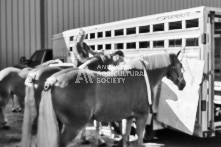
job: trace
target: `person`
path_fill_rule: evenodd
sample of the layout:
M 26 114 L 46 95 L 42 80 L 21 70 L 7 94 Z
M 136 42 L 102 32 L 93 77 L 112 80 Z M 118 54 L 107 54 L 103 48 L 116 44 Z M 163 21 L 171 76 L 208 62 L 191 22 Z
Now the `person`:
M 124 62 L 124 53 L 122 51 L 118 50 L 111 54 L 101 55 L 103 56 L 96 56 L 95 54 L 95 57 L 90 59 L 80 66 L 77 68 L 81 69 L 85 68 L 89 66 L 90 66 L 91 71 L 92 70 L 101 71 L 107 71 L 114 70 L 112 69 L 118 66 L 118 65 Z M 102 64 L 97 64 L 97 62 L 99 62 Z
M 74 67 L 78 67 L 82 64 L 89 60 L 90 59 L 89 54 L 93 55 L 94 56 L 100 56 L 102 58 L 103 53 L 102 51 L 98 52 L 92 50 L 84 41 L 86 35 L 84 30 L 83 29 L 79 29 L 77 34 L 74 38 L 74 43 L 72 45 L 72 49 L 69 53 L 70 55 L 70 59 L 71 61 L 74 65 Z

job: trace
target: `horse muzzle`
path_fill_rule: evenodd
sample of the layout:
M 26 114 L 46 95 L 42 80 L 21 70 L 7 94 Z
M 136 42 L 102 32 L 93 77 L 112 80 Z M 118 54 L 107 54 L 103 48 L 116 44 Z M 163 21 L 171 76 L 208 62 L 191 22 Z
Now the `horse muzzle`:
M 184 89 L 186 85 L 186 81 L 183 79 L 181 80 L 179 80 L 179 84 L 178 85 L 179 90 L 183 90 Z

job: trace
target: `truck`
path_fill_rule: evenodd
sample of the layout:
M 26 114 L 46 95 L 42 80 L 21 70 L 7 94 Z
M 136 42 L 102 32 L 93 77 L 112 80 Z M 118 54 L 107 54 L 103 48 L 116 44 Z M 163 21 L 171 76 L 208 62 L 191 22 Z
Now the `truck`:
M 24 56 L 20 57 L 20 63 L 13 66 L 21 69 L 22 69 L 26 67 L 30 67 L 33 68 L 45 62 L 53 59 L 53 50 L 51 49 L 38 49 L 40 50 L 36 50 L 31 56 L 30 59 L 26 59 L 26 57 Z

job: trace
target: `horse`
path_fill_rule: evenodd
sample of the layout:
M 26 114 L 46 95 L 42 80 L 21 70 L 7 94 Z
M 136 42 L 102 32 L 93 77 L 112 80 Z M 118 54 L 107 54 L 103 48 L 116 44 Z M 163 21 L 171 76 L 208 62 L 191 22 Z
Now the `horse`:
M 53 74 L 55 74 L 52 76 L 56 77 L 62 74 L 66 74 L 71 71 L 75 70 L 74 68 L 60 69 L 59 69 L 54 66 L 47 68 L 41 66 L 40 68 L 35 69 L 31 71 L 26 79 L 26 90 L 25 105 L 25 109 L 23 125 L 22 130 L 22 146 L 25 147 L 29 147 L 31 143 L 32 138 L 31 136 L 36 134 L 36 122 L 38 118 L 39 103 L 41 98 L 41 92 L 43 89 L 43 83 L 45 82 L 46 78 Z M 106 71 L 109 69 L 105 68 L 100 68 L 102 64 L 103 65 L 107 65 L 98 57 L 94 57 L 78 68 L 86 68 L 86 67 L 91 70 L 95 70 Z M 96 128 L 97 135 L 97 139 L 99 143 L 100 146 L 104 146 L 106 145 L 104 140 L 100 137 L 99 132 L 99 124 Z M 86 136 L 85 135 L 85 129 L 82 134 L 82 139 L 84 140 Z M 108 64 L 114 63 L 110 60 L 108 60 Z M 59 64 L 58 67 L 60 67 Z
M 4 129 L 9 129 L 10 127 L 8 123 L 7 117 L 5 115 L 5 109 L 6 105 L 11 98 L 12 100 L 15 95 L 18 99 L 21 106 L 24 106 L 23 101 L 25 94 L 25 87 L 21 85 L 24 85 L 24 82 L 27 76 L 27 75 L 31 69 L 29 68 L 27 68 L 23 69 L 23 70 L 12 67 L 8 67 L 0 71 L 0 120 L 3 120 L 2 124 Z
M 9 129 L 10 127 L 8 123 L 8 120 L 5 114 L 5 109 L 6 105 L 11 98 L 12 101 L 12 111 L 14 108 L 14 98 L 16 98 L 18 104 L 20 104 L 20 106 L 24 106 L 25 88 L 24 82 L 28 74 L 28 73 L 33 69 L 24 65 L 16 65 L 12 67 L 8 67 L 0 71 L 0 122 L 2 119 L 2 121 L 3 129 Z M 45 63 L 37 67 L 44 67 L 49 65 L 50 64 L 59 63 L 62 61 L 56 60 L 52 60 Z
M 105 122 L 109 122 L 118 121 L 123 119 L 127 120 L 126 130 L 122 132 L 123 134 L 123 146 L 128 147 L 129 143 L 129 138 L 130 126 L 133 119 L 136 119 L 136 130 L 138 137 L 137 146 L 142 146 L 143 142 L 143 135 L 147 118 L 150 113 L 150 103 L 148 103 L 148 95 L 147 91 L 148 85 L 152 92 L 152 90 L 161 80 L 165 75 L 169 79 L 181 90 L 183 90 L 186 84 L 182 71 L 182 64 L 178 59 L 176 54 L 163 53 L 163 54 L 150 55 L 144 56 L 140 59 L 133 60 L 128 66 L 121 70 L 113 72 L 101 72 L 86 70 L 74 70 L 58 76 L 50 76 L 46 81 L 39 108 L 39 111 L 37 143 L 38 146 L 57 147 L 64 147 L 68 145 L 72 139 L 76 137 L 79 132 L 84 128 L 89 121 L 94 120 Z M 58 119 L 63 125 L 62 131 L 59 131 L 57 121 Z M 144 73 L 147 73 L 149 80 L 149 84 L 145 82 L 145 78 Z

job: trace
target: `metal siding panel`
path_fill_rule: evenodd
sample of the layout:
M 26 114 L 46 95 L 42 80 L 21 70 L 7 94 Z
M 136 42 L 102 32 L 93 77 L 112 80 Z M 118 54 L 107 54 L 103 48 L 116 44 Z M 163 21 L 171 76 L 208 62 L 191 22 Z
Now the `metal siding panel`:
M 167 9 L 168 12 L 172 11 L 172 0 L 168 0 L 167 6 L 168 10 Z
M 213 0 L 213 7 L 218 7 L 218 0 Z
M 119 6 L 118 0 L 113 0 L 114 6 L 113 10 L 114 8 L 114 21 L 118 21 L 119 19 L 119 10 L 118 6 Z
M 218 1 L 218 6 L 221 7 L 221 1 L 220 0 L 216 0 Z
M 35 47 L 37 51 L 38 48 L 39 50 L 41 46 L 41 42 L 40 35 L 41 37 L 40 31 L 41 33 L 40 28 L 40 17 L 41 19 L 40 14 L 40 0 L 35 0 L 36 10 L 36 19 L 35 17 L 36 21 L 36 47 Z M 53 30 L 53 27 L 52 28 Z
M 123 0 L 119 0 L 119 19 L 122 20 L 124 19 L 124 1 Z
M 78 27 L 79 27 L 79 0 L 74 0 L 74 24 L 75 28 Z
M 115 12 L 114 7 L 114 1 L 109 1 L 110 3 L 110 22 L 114 21 L 114 10 Z
M 133 18 L 139 16 L 137 15 L 138 13 L 137 14 L 138 7 L 137 9 L 138 4 L 137 6 L 137 1 L 132 1 L 132 6 L 133 14 Z
M 100 11 L 99 10 L 100 14 L 100 23 L 104 23 L 104 15 L 105 17 L 104 13 L 105 9 L 104 11 L 104 1 L 102 0 L 99 1 L 99 5 L 100 9 L 99 7 Z
M 218 6 L 221 7 L 221 1 L 220 0 L 216 0 L 218 1 Z
M 110 21 L 110 13 L 109 0 L 105 0 L 104 3 L 104 10 L 105 8 L 104 15 L 105 13 L 104 17 L 105 15 L 105 21 L 106 23 Z
M 12 22 L 13 26 L 13 30 L 12 28 L 13 32 L 13 52 L 14 50 L 13 55 L 13 60 L 14 58 L 13 64 L 15 64 L 19 63 L 19 55 L 18 50 L 19 52 L 18 47 L 18 1 L 13 1 L 13 9 L 12 7 L 13 16 L 12 14 L 13 20 L 13 24 Z
M 146 14 L 146 0 L 141 0 L 141 8 L 142 16 L 145 16 Z
M 1 0 L 1 8 L 0 10 L 1 14 L 0 12 L 1 18 L 1 23 L 0 27 L 1 31 L 0 38 L 1 36 L 0 40 L 1 38 L 1 68 L 5 68 L 7 65 L 7 56 L 6 51 L 7 53 L 6 47 L 7 49 L 6 38 L 6 0 Z
M 152 12 L 153 2 L 152 1 L 154 0 L 149 0 L 149 2 L 147 2 L 147 13 L 149 16 Z
M 36 26 L 35 23 L 36 25 L 35 19 L 36 15 L 35 10 L 36 9 L 35 4 L 35 0 L 30 0 L 30 47 L 31 51 L 29 52 L 33 53 L 36 49 L 35 48 L 35 43 L 36 37 L 35 33 L 36 35 L 35 30 Z
M 25 55 L 25 51 L 24 48 L 25 50 L 24 34 L 25 30 L 23 29 L 25 28 L 24 21 L 25 23 L 24 18 L 24 0 L 20 0 L 22 1 L 19 1 L 18 8 L 19 6 L 18 17 L 18 21 L 19 19 L 18 24 L 19 28 L 18 29 L 19 39 L 18 44 L 19 42 L 18 48 L 19 46 L 19 57 L 23 56 Z
M 64 20 L 64 29 L 62 30 L 68 30 L 69 28 L 69 9 L 68 4 L 69 6 L 69 0 L 63 0 L 64 5 L 63 10 L 64 8 L 64 16 L 63 14 Z M 48 0 L 49 2 L 51 1 L 49 0 Z M 49 35 L 51 35 L 50 33 Z
M 68 7 L 69 11 L 68 14 L 69 12 L 69 29 L 73 29 L 74 27 L 74 14 L 73 16 L 74 12 L 74 9 L 73 11 L 74 5 L 74 1 L 73 0 L 69 0 L 69 7 L 68 5 L 69 9 Z
M 85 20 L 85 26 L 89 26 L 90 22 L 89 23 L 90 19 L 89 17 L 90 13 L 89 0 L 85 0 L 85 16 L 84 16 L 85 18 L 84 22 Z M 104 14 L 104 11 L 103 12 Z
M 52 26 L 53 30 L 53 34 L 57 34 L 59 29 L 58 18 L 58 9 L 56 8 L 58 8 L 57 4 L 58 6 L 58 1 L 56 0 L 52 0 L 53 4 L 52 3 L 53 7 L 52 10 L 53 8 L 53 28 Z
M 185 7 L 185 2 L 186 1 L 183 0 L 179 1 L 180 9 L 185 9 L 186 5 Z
M 81 27 L 85 26 L 84 17 L 85 17 L 84 10 L 84 0 L 79 0 L 79 9 L 78 7 L 79 12 L 79 16 L 80 16 L 79 21 L 80 25 L 79 23 L 80 27 Z
M 7 66 L 11 66 L 13 61 L 13 50 L 12 45 L 13 41 L 12 32 L 12 0 L 7 0 L 6 7 L 6 15 L 7 19 L 6 17 L 7 28 L 6 26 L 7 31 L 7 35 L 6 36 L 7 40 L 6 44 L 7 42 L 7 64 L 8 62 Z
M 129 13 L 128 18 L 132 18 L 133 16 L 133 0 L 129 0 L 128 3 L 128 15 Z
M 48 38 L 47 41 L 48 39 L 48 48 L 52 48 L 52 43 L 53 29 L 53 22 L 52 24 L 53 20 L 53 13 L 52 15 L 53 10 L 52 5 L 53 7 L 52 0 L 48 0 L 48 6 L 45 10 L 47 11 L 47 17 L 48 15 L 47 20 L 48 24 L 47 22 L 48 29 L 46 30 L 48 30 L 47 34 Z M 67 20 L 63 22 L 67 25 L 65 26 L 67 30 L 68 28 L 68 20 Z M 66 10 L 68 10 L 67 7 Z M 68 0 L 64 0 L 66 1 Z
M 99 1 L 97 0 L 94 1 L 95 17 L 95 24 L 99 24 L 99 18 L 100 16 L 99 13 L 100 15 L 99 10 Z
M 181 2 L 176 0 L 174 1 L 175 5 L 175 6 L 177 10 L 181 9 L 180 3 Z
M 208 0 L 202 0 L 202 5 L 206 5 L 206 1 Z
M 173 11 L 178 9 L 176 7 L 176 1 L 178 0 L 172 0 L 171 6 L 172 4 L 172 9 Z
M 124 4 L 123 9 L 124 13 L 123 11 L 124 17 L 124 19 L 128 19 L 129 18 L 128 11 L 129 1 L 128 0 L 124 0 Z
M 163 10 L 163 0 L 158 0 L 158 3 L 159 7 L 158 5 L 159 11 L 160 12 L 164 11 Z
M 63 22 L 64 24 L 63 13 L 63 1 L 59 0 L 58 1 L 58 10 L 57 8 L 58 14 L 58 26 L 59 24 L 58 28 L 58 32 L 62 32 L 64 28 Z
M 90 0 L 89 3 L 89 7 L 90 11 L 88 12 L 90 12 L 89 17 L 90 21 L 89 22 L 90 25 L 94 25 L 95 23 L 95 12 L 94 3 L 95 5 L 94 0 Z
M 41 34 L 42 33 L 45 35 L 43 36 L 42 34 L 41 38 L 43 38 L 44 41 L 42 43 L 43 48 L 48 48 L 49 43 L 48 40 L 48 0 L 44 1 L 44 0 L 41 1 L 43 4 L 41 11 L 43 13 L 41 17 L 41 21 L 43 20 L 45 21 L 41 22 Z M 45 29 L 42 30 L 42 28 L 43 28 Z
M 24 36 L 25 40 L 25 49 L 24 47 L 25 51 L 25 55 L 27 59 L 28 58 L 30 57 L 30 39 L 29 41 L 30 37 L 30 18 L 29 13 L 30 15 L 29 11 L 30 12 L 29 0 L 25 0 L 24 3 L 24 24 L 25 26 L 24 31 L 25 29 L 24 33 L 25 32 Z
M 206 6 L 213 6 L 211 5 L 212 1 L 213 0 L 208 1 L 208 0 L 206 2 Z
M 2 60 L 1 62 L 2 56 L 1 58 L 2 52 L 2 46 L 1 33 L 2 33 L 1 30 L 1 24 L 0 26 L 0 59 L 1 57 L 0 62 L 0 71 L 2 68 Z M 0 25 L 2 21 L 1 11 L 1 7 L 2 3 L 1 5 L 2 2 L 0 0 Z
M 137 14 L 138 16 L 142 16 L 142 0 L 137 0 Z

